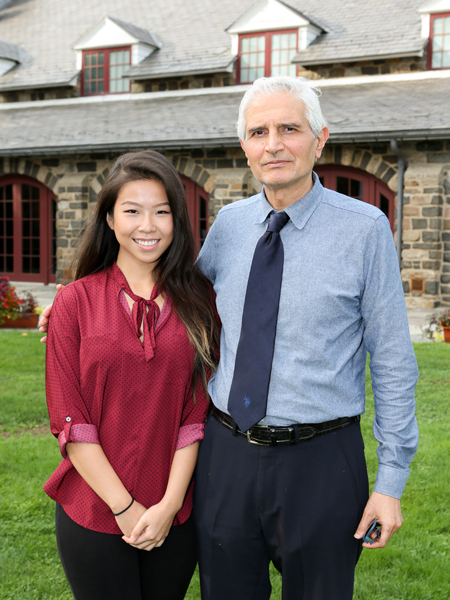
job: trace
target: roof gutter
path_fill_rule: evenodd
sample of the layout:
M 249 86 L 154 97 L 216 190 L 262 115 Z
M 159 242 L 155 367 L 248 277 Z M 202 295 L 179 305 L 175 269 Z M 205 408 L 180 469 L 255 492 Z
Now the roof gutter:
M 397 139 L 393 138 L 390 143 L 392 151 L 396 154 L 398 161 L 398 180 L 397 203 L 397 256 L 399 264 L 401 270 L 402 235 L 403 200 L 404 182 L 404 175 L 407 164 L 404 156 L 397 143 Z

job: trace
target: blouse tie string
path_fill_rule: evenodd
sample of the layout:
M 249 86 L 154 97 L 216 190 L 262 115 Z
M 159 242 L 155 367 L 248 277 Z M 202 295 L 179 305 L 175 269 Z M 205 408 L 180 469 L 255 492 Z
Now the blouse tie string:
M 147 300 L 134 294 L 129 287 L 125 287 L 124 291 L 134 302 L 132 309 L 132 315 L 133 323 L 136 335 L 140 339 L 142 335 L 141 326 L 143 323 L 144 331 L 143 344 L 146 361 L 151 360 L 154 356 L 154 350 L 156 346 L 155 333 L 156 323 L 160 314 L 160 308 L 154 300 L 160 293 L 159 287 L 155 284 L 152 291 L 150 299 Z

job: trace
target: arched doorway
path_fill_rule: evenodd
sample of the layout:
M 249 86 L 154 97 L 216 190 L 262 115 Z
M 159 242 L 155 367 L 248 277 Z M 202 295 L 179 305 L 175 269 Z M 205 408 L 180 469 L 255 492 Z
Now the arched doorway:
M 185 191 L 189 214 L 196 244 L 197 251 L 199 251 L 203 244 L 209 228 L 209 196 L 202 187 L 184 175 L 180 175 Z
M 395 216 L 395 193 L 382 181 L 364 171 L 358 169 L 336 165 L 321 165 L 313 167 L 323 186 L 359 200 L 363 201 L 376 206 L 382 210 L 389 220 L 392 232 L 394 232 Z
M 14 281 L 37 282 L 48 284 L 56 282 L 56 197 L 48 188 L 33 178 L 20 175 L 7 175 L 0 178 L 0 273 L 7 276 Z

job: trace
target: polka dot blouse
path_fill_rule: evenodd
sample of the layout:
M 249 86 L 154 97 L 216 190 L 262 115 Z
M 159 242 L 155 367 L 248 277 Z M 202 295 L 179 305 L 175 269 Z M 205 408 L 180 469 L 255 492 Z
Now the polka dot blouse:
M 144 506 L 149 507 L 159 502 L 164 495 L 175 450 L 202 438 L 208 402 L 202 388 L 198 385 L 195 405 L 190 390 L 194 352 L 184 328 L 167 297 L 155 326 L 153 357 L 146 360 L 144 348 L 136 334 L 128 305 L 122 291 L 128 285 L 120 269 L 115 265 L 109 269 L 74 282 L 57 295 L 53 306 L 48 335 L 46 362 L 46 392 L 52 432 L 59 440 L 63 460 L 44 486 L 46 493 L 61 505 L 70 518 L 82 526 L 99 532 L 121 534 L 109 507 L 101 500 L 76 471 L 66 453 L 65 446 L 68 442 L 87 442 L 100 444 L 111 464 L 130 494 Z M 182 509 L 175 516 L 174 525 L 184 523 L 191 513 L 193 485 L 191 481 Z

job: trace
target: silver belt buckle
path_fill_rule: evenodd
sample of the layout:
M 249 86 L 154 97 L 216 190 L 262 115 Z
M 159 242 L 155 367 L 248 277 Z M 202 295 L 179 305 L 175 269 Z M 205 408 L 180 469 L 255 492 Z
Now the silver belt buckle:
M 268 446 L 272 445 L 270 443 L 258 442 L 254 440 L 252 440 L 250 434 L 250 430 L 247 430 L 246 434 L 248 442 L 255 445 L 264 446 Z

